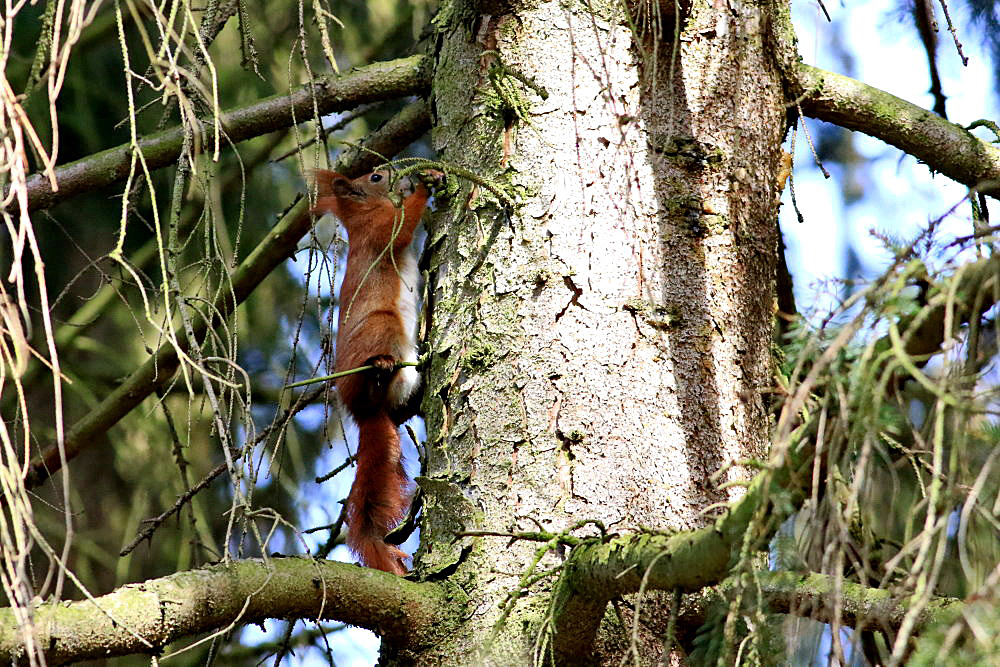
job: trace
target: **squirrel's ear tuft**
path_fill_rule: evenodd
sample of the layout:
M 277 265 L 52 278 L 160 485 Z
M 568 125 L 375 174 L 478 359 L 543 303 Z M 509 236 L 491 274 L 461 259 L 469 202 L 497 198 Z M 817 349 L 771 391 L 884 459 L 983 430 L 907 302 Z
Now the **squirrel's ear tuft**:
M 357 197 L 363 194 L 363 191 L 355 187 L 353 183 L 345 177 L 335 174 L 335 178 L 331 182 L 331 191 L 334 196 L 341 197 L 346 197 L 353 196 Z
M 334 195 L 343 196 L 343 190 L 345 183 L 350 190 L 350 182 L 343 176 L 336 172 L 320 169 L 314 169 L 309 172 L 310 180 L 315 184 L 318 197 L 324 197 Z

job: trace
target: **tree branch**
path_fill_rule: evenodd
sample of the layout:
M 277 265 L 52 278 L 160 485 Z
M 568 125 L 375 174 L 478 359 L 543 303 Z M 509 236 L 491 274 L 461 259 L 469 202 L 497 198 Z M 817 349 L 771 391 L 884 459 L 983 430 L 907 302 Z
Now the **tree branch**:
M 594 635 L 610 599 L 638 591 L 645 576 L 645 590 L 678 590 L 690 593 L 718 583 L 726 576 L 747 528 L 754 517 L 768 516 L 772 525 L 779 525 L 804 498 L 804 490 L 783 498 L 788 502 L 774 503 L 765 513 L 759 511 L 766 475 L 761 475 L 746 496 L 712 526 L 669 536 L 640 534 L 618 537 L 604 543 L 593 542 L 574 548 L 558 586 L 554 603 L 555 629 L 553 648 L 563 664 L 575 664 L 589 654 Z M 834 578 L 826 575 L 789 572 L 759 572 L 751 592 L 758 584 L 772 612 L 793 614 L 825 622 L 833 621 Z M 888 590 L 870 588 L 843 579 L 839 584 L 840 620 L 853 627 L 876 624 L 886 630 L 898 630 L 911 603 L 908 599 L 899 600 Z M 918 618 L 913 631 L 918 633 L 935 624 L 953 622 L 965 608 L 964 602 L 951 598 L 931 598 Z M 776 489 L 781 478 L 799 488 L 788 475 L 775 470 L 770 484 Z M 813 449 L 805 446 L 796 460 Z
M 846 580 L 841 580 L 837 591 L 835 577 L 814 573 L 785 572 L 760 572 L 756 580 L 771 612 L 786 613 L 828 623 L 834 620 L 833 600 L 836 594 L 840 608 L 840 619 L 842 623 L 855 628 L 862 624 L 866 627 L 876 627 L 890 631 L 898 630 L 910 606 L 908 600 L 895 599 L 890 591 L 868 587 Z M 913 629 L 917 634 L 937 624 L 953 622 L 965 610 L 965 603 L 959 599 L 938 597 L 930 599 L 919 616 Z
M 933 169 L 967 186 L 995 198 L 1000 198 L 1000 149 L 980 139 L 962 127 L 950 122 L 930 111 L 854 79 L 803 64 L 797 66 L 798 89 L 791 92 L 801 98 L 801 107 L 804 114 L 853 130 L 857 130 L 890 144 L 915 157 Z
M 66 460 L 72 459 L 82 451 L 98 442 L 98 438 L 156 390 L 167 385 L 178 368 L 178 350 L 169 342 L 163 344 L 154 356 L 127 378 L 121 385 L 67 431 L 64 439 Z M 273 269 L 294 254 L 299 240 L 306 234 L 313 222 L 306 199 L 302 199 L 292 208 L 231 275 L 230 288 L 216 302 L 210 312 L 215 315 L 200 318 L 194 327 L 196 340 L 203 340 L 210 322 L 214 325 L 234 311 Z M 372 152 L 354 152 L 338 165 L 338 169 L 349 176 L 364 173 L 382 160 L 376 154 L 393 155 L 426 132 L 430 125 L 428 104 L 421 101 L 406 108 L 369 137 L 365 144 Z M 57 445 L 53 444 L 45 449 L 39 457 L 32 461 L 24 481 L 27 490 L 38 486 L 60 468 L 60 457 Z M 181 349 L 186 351 L 191 345 L 181 329 L 175 333 Z
M 331 75 L 301 86 L 287 94 L 280 94 L 225 112 L 221 119 L 227 142 L 236 143 L 287 127 L 312 117 L 315 107 L 321 115 L 352 108 L 361 104 L 406 96 L 424 94 L 429 90 L 430 80 L 427 56 L 417 55 L 354 69 L 342 75 Z M 126 143 L 56 168 L 58 191 L 53 191 L 45 174 L 35 173 L 26 182 L 30 210 L 48 208 L 70 197 L 112 184 L 127 177 L 131 161 L 131 145 Z M 153 170 L 174 163 L 180 153 L 185 129 L 179 126 L 139 139 L 139 145 L 148 167 Z
M 394 643 L 412 647 L 426 645 L 443 629 L 455 593 L 436 583 L 419 583 L 375 570 L 337 562 L 281 557 L 225 563 L 126 586 L 92 601 L 41 604 L 33 610 L 31 631 L 35 646 L 40 647 L 49 665 L 138 653 L 159 653 L 166 644 L 184 637 L 273 618 L 336 619 L 373 630 Z M 28 628 L 19 624 L 12 609 L 0 608 L 0 660 L 10 665 L 25 657 L 24 637 Z
M 905 323 L 901 330 L 907 331 L 906 352 L 913 357 L 922 357 L 940 352 L 942 343 L 956 332 L 945 329 L 949 316 L 955 319 L 953 325 L 966 324 L 974 317 L 980 317 L 995 305 L 1000 295 L 995 283 L 1000 273 L 1000 259 L 994 256 L 963 265 L 953 296 L 943 292 L 936 295 L 926 304 L 929 309 L 911 334 L 909 330 L 911 323 Z

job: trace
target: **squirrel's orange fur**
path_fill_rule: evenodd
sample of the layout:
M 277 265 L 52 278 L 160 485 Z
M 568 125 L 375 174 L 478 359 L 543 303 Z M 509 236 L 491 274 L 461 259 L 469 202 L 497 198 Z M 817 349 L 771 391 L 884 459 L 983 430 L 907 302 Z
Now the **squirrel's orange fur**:
M 383 539 L 404 517 L 410 501 L 409 482 L 403 468 L 397 425 L 413 414 L 406 406 L 420 380 L 414 367 L 395 368 L 396 361 L 416 361 L 415 341 L 417 272 L 411 242 L 430 193 L 424 184 L 416 180 L 400 179 L 390 185 L 390 174 L 381 170 L 352 180 L 333 172 L 319 170 L 314 173 L 319 196 L 314 213 L 332 212 L 348 231 L 348 254 L 343 284 L 340 292 L 335 373 L 372 364 L 376 369 L 341 377 L 335 382 L 341 400 L 359 428 L 356 477 L 347 500 L 348 545 L 366 566 L 403 575 L 407 554 Z M 390 187 L 403 197 L 401 208 L 397 208 L 390 196 Z

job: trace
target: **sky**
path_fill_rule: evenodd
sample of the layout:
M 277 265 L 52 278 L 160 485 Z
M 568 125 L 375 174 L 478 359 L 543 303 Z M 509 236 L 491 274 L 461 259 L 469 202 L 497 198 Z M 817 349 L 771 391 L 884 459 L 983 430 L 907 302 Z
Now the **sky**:
M 846 276 L 848 243 L 857 251 L 865 277 L 875 277 L 886 267 L 890 257 L 870 231 L 887 231 L 898 237 L 912 238 L 931 220 L 947 213 L 967 194 L 966 188 L 940 175 L 933 176 L 927 167 L 876 139 L 855 132 L 857 150 L 872 160 L 861 200 L 845 206 L 836 179 L 826 180 L 816 167 L 801 127 L 796 144 L 794 175 L 797 201 L 805 222 L 797 222 L 786 187 L 781 214 L 781 226 L 788 249 L 786 257 L 795 282 L 796 301 L 800 309 L 829 310 L 835 301 L 828 280 Z M 933 106 L 926 58 L 912 25 L 897 18 L 894 1 L 880 0 L 843 4 L 828 0 L 826 6 L 835 25 L 829 24 L 814 1 L 792 0 L 793 14 L 803 60 L 808 64 L 851 76 L 927 109 Z M 967 26 L 965 6 L 953 2 L 948 4 L 969 62 L 964 68 L 943 22 L 939 34 L 938 62 L 950 120 L 964 126 L 980 118 L 998 118 L 997 98 L 992 92 L 993 69 L 987 52 L 981 47 L 979 34 Z M 963 204 L 944 222 L 943 233 L 966 234 L 971 231 L 969 208 Z M 833 38 L 840 29 L 844 48 L 852 54 L 856 72 L 845 72 Z M 815 134 L 821 122 L 807 118 L 804 125 Z M 981 129 L 978 136 L 989 137 Z

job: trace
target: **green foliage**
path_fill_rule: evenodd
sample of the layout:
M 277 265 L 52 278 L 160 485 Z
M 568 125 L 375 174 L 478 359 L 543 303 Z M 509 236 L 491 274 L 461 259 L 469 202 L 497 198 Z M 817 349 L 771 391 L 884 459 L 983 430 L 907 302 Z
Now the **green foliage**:
M 951 261 L 942 261 L 940 254 L 919 256 L 918 247 L 938 254 L 934 224 L 914 242 L 883 239 L 896 258 L 885 274 L 851 296 L 833 316 L 809 314 L 794 327 L 776 360 L 787 383 L 775 432 L 775 451 L 805 447 L 816 453 L 802 480 L 810 498 L 772 546 L 779 568 L 820 572 L 889 591 L 900 600 L 912 595 L 918 608 L 940 596 L 962 597 L 981 587 L 1000 560 L 993 505 L 1000 488 L 1000 473 L 995 464 L 997 425 L 989 416 L 997 387 L 984 372 L 995 353 L 995 321 L 980 319 L 995 303 L 993 284 L 1000 266 L 991 258 L 968 264 L 961 248 L 952 246 Z M 907 645 L 895 635 L 881 649 L 886 655 Z
M 720 665 L 739 664 L 766 667 L 788 664 L 785 659 L 785 646 L 782 635 L 782 616 L 767 613 L 766 608 L 760 601 L 745 596 L 737 595 L 726 599 L 714 599 L 704 609 L 704 621 L 692 643 L 692 649 L 687 657 L 689 664 L 698 665 Z M 727 586 L 723 583 L 724 590 L 738 590 Z
M 1000 652 L 1000 616 L 995 599 L 980 599 L 968 605 L 961 618 L 953 624 L 940 626 L 920 638 L 912 655 L 906 663 L 911 666 L 928 667 L 945 664 L 951 667 L 970 667 L 994 663 Z

